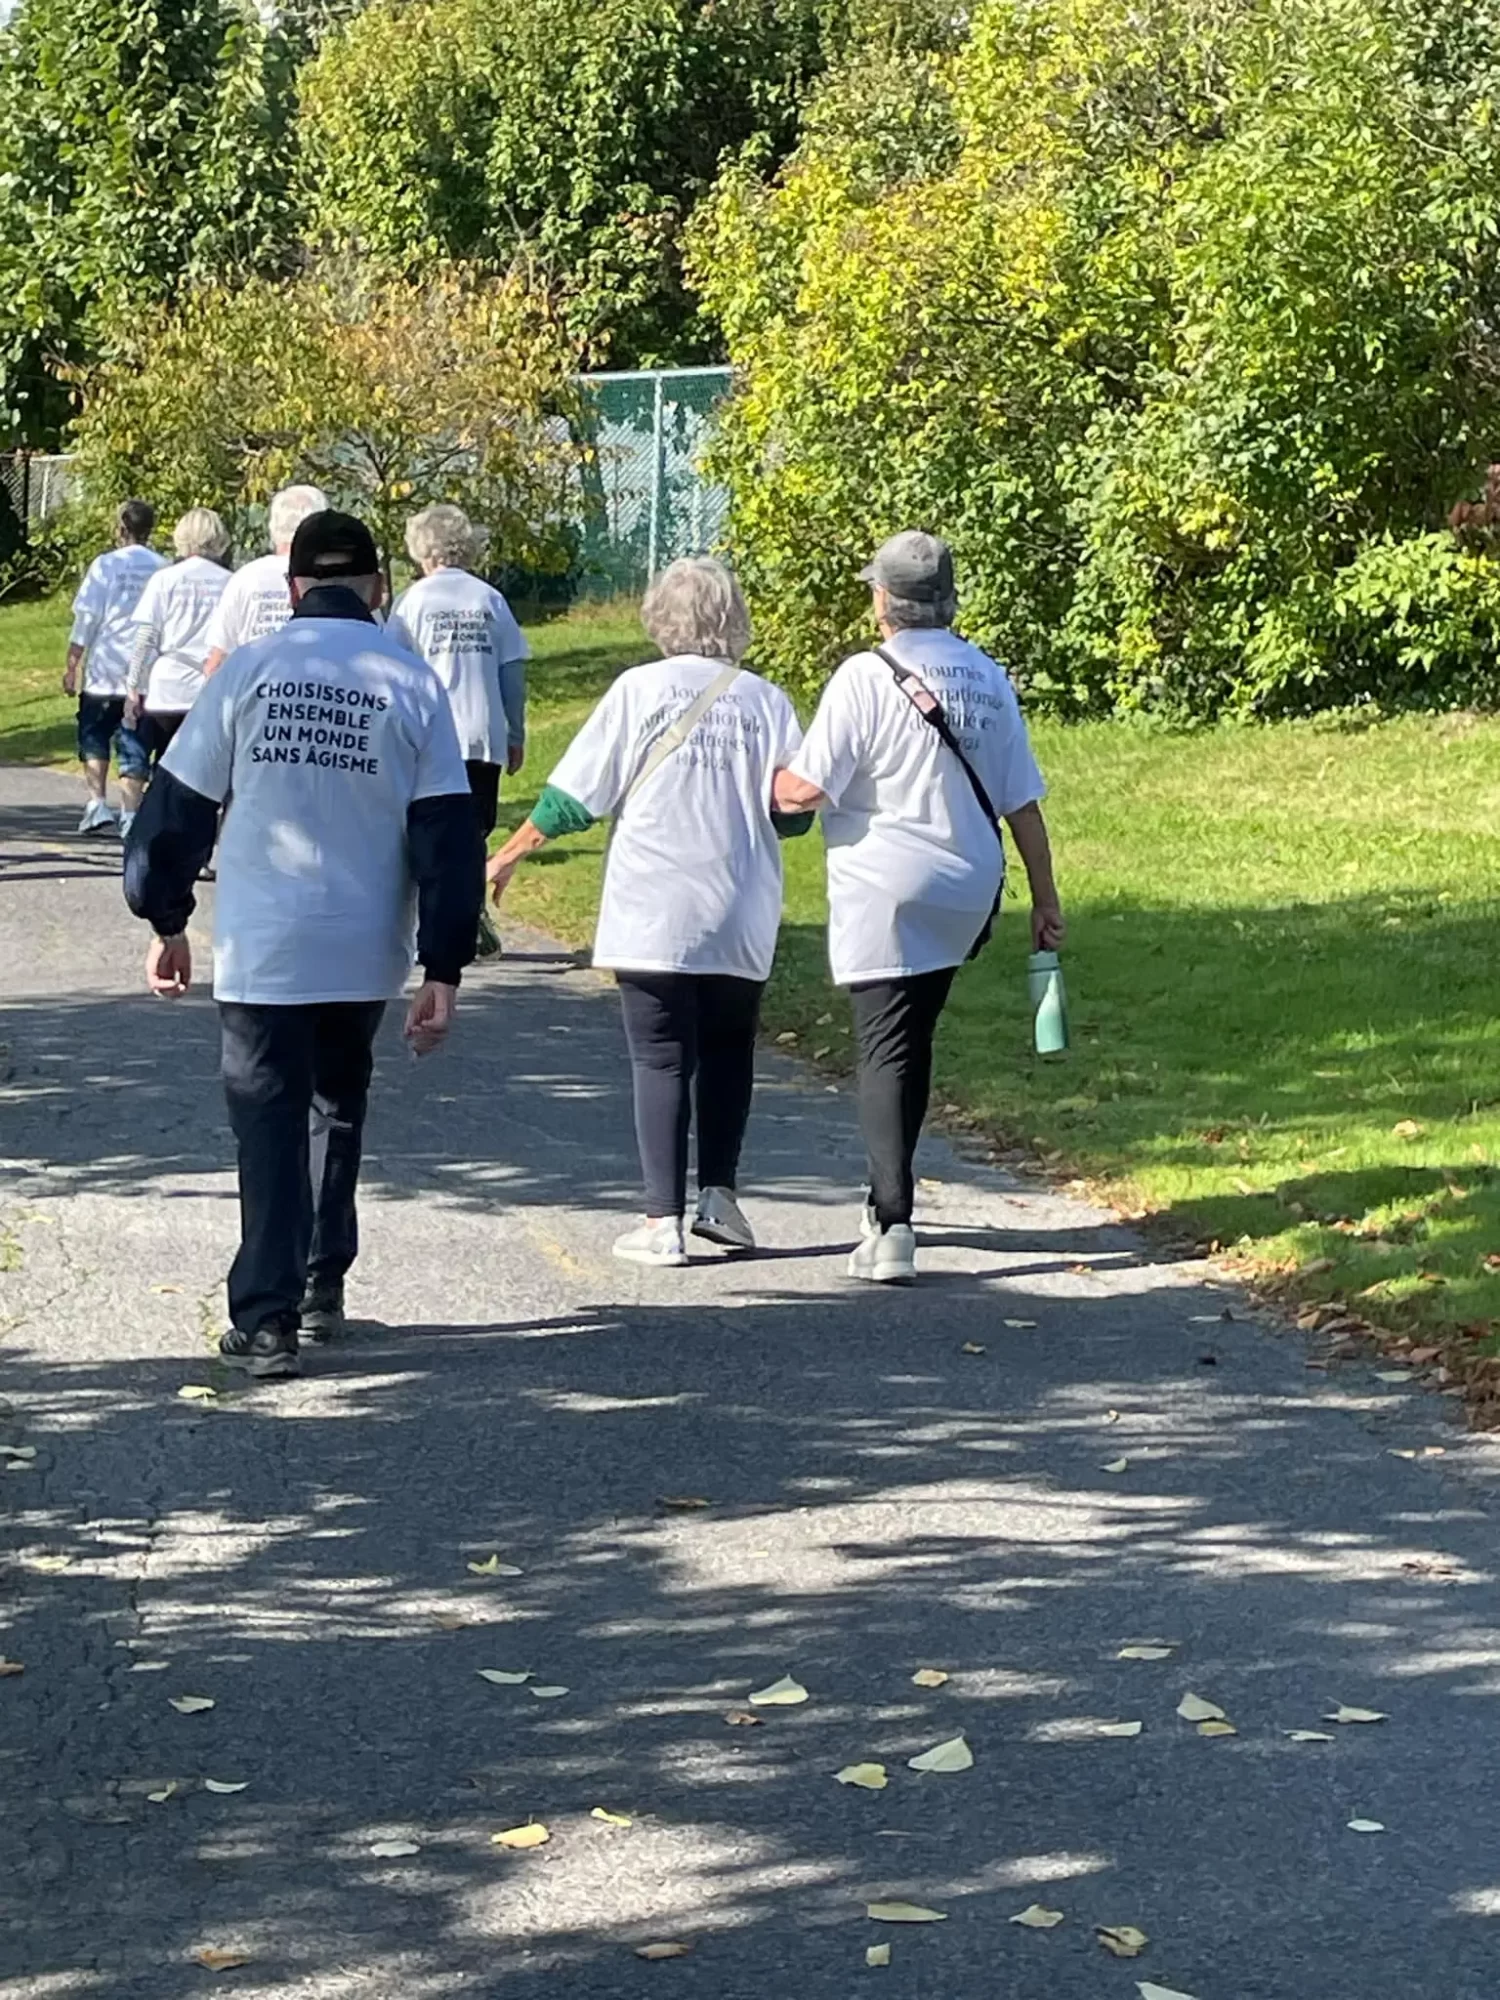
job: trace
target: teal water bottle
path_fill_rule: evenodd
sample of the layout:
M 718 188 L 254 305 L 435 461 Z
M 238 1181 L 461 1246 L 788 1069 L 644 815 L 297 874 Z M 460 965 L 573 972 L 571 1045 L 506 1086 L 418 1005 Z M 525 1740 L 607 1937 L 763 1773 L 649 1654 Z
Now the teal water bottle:
M 1068 1032 L 1066 995 L 1058 954 L 1054 951 L 1037 951 L 1030 956 L 1028 963 L 1028 983 L 1030 1000 L 1033 1011 L 1034 1046 L 1038 1055 L 1057 1055 L 1068 1049 Z

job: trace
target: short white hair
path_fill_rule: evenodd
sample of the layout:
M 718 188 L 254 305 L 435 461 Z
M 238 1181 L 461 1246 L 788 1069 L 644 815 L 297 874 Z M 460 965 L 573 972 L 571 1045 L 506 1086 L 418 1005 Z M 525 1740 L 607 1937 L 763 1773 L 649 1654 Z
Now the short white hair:
M 641 619 L 647 633 L 664 657 L 692 654 L 738 664 L 748 649 L 752 635 L 749 612 L 737 581 L 725 564 L 711 557 L 699 556 L 676 559 L 650 583 L 642 606 Z
M 420 566 L 430 561 L 446 567 L 466 567 L 475 560 L 487 536 L 482 536 L 463 509 L 450 503 L 436 503 L 420 511 L 409 520 L 406 532 L 406 547 L 411 559 Z
M 269 510 L 269 532 L 273 547 L 278 551 L 289 546 L 302 521 L 315 513 L 326 511 L 330 505 L 326 496 L 320 489 L 310 485 L 294 485 L 278 491 L 271 500 Z
M 227 555 L 231 540 L 229 530 L 220 515 L 212 509 L 198 506 L 184 513 L 175 524 L 172 537 L 174 550 L 179 558 L 204 557 L 219 562 Z

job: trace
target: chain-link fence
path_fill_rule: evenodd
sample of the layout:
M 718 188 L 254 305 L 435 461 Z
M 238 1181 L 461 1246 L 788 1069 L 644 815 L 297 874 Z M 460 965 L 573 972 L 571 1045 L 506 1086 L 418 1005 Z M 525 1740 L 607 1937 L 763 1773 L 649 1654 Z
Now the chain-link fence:
M 72 491 L 71 457 L 67 456 L 16 452 L 0 455 L 0 507 L 8 506 L 18 523 L 42 521 L 62 507 Z

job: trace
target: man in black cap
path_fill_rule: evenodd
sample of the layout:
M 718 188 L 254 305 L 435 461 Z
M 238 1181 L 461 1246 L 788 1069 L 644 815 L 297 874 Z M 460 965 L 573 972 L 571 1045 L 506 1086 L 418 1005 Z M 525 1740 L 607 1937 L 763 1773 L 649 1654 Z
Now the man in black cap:
M 424 978 L 407 1011 L 405 1038 L 418 1055 L 438 1046 L 450 1027 L 462 967 L 473 959 L 483 888 L 483 854 L 448 699 L 433 670 L 384 637 L 373 618 L 385 590 L 370 531 L 352 516 L 325 510 L 302 521 L 289 551 L 292 620 L 282 630 L 234 650 L 205 688 L 162 762 L 126 846 L 126 900 L 156 933 L 146 958 L 149 989 L 168 1000 L 187 992 L 193 967 L 187 934 L 196 876 L 219 838 L 213 987 L 221 1012 L 224 1084 L 238 1155 L 242 1240 L 228 1279 L 230 1328 L 219 1344 L 223 1359 L 261 1378 L 298 1372 L 299 1332 L 326 1339 L 343 1325 L 343 1280 L 358 1250 L 355 1198 L 375 1030 L 411 971 L 413 935 Z
M 1040 802 L 1046 791 L 1005 669 L 952 631 L 958 603 L 951 550 L 936 535 L 907 530 L 888 539 L 863 571 L 882 643 L 845 661 L 830 679 L 799 752 L 775 780 L 774 804 L 784 812 L 824 808 L 832 978 L 849 989 L 859 1050 L 859 1105 L 869 1165 L 869 1196 L 848 1274 L 855 1279 L 902 1285 L 915 1278 L 914 1157 L 929 1101 L 935 1031 L 958 967 L 982 945 L 999 905 L 1005 862 L 999 821 L 1008 826 L 1029 878 L 1034 947 L 1054 949 L 1065 934 Z

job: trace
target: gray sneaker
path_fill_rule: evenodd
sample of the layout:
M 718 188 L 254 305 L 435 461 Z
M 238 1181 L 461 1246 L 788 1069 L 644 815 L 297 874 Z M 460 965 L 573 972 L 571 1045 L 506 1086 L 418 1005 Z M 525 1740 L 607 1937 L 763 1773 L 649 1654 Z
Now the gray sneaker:
M 724 1188 L 707 1187 L 700 1191 L 696 1216 L 692 1226 L 692 1234 L 729 1250 L 746 1253 L 755 1250 L 756 1241 L 752 1227 L 743 1213 L 733 1192 Z
M 885 1284 L 911 1284 L 916 1278 L 916 1238 L 910 1224 L 894 1224 L 883 1230 L 861 1235 L 861 1240 L 851 1256 L 847 1268 L 848 1276 L 853 1279 Z
M 324 1345 L 343 1336 L 347 1329 L 342 1284 L 334 1286 L 311 1287 L 304 1298 L 300 1314 L 300 1332 L 302 1339 L 313 1345 Z

